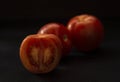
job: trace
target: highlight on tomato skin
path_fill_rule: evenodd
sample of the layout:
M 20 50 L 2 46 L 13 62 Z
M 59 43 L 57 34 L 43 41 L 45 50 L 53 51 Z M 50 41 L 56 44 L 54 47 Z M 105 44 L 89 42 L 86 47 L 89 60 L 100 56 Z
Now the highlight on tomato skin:
M 42 73 L 46 73 L 50 72 L 55 69 L 58 64 L 59 64 L 61 58 L 62 50 L 62 44 L 58 37 L 52 34 L 47 34 L 41 35 L 34 34 L 32 35 L 28 35 L 22 42 L 20 48 L 20 59 L 24 67 L 29 71 L 33 73 L 39 74 Z
M 86 14 L 81 14 L 83 15 L 78 15 L 70 19 L 70 21 L 68 23 L 67 27 L 70 33 L 72 38 L 72 42 L 75 47 L 80 51 L 86 52 L 87 50 L 87 52 L 92 51 L 99 47 L 103 40 L 104 36 L 104 29 L 103 25 L 100 20 L 96 17 L 92 15 Z
M 69 32 L 67 28 L 68 27 L 66 27 L 62 24 L 60 23 L 53 22 L 46 24 L 42 26 L 39 30 L 37 34 L 53 34 L 59 37 L 62 43 L 63 47 L 62 52 L 63 52 L 62 57 L 64 57 L 68 55 L 70 53 L 72 45 L 71 44 L 71 37 Z

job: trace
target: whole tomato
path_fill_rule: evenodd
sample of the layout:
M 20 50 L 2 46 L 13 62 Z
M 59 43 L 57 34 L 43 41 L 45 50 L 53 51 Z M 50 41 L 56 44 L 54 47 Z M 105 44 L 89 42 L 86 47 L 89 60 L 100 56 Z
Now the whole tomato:
M 104 35 L 104 29 L 102 24 L 100 20 L 96 17 L 92 15 L 84 14 L 80 15 L 79 15 L 72 18 L 70 20 L 68 23 L 68 26 L 67 27 L 70 33 L 72 38 L 72 42 L 77 49 L 84 52 L 85 51 L 91 51 L 99 47 L 102 42 Z
M 63 52 L 62 56 L 64 57 L 65 56 L 70 52 L 71 48 L 71 38 L 70 34 L 68 30 L 63 24 L 57 23 L 49 23 L 41 27 L 39 31 L 38 30 L 38 34 L 53 34 L 59 37 L 61 41 L 63 46 L 62 51 Z
M 47 34 L 41 35 L 33 34 L 35 35 L 30 35 L 25 38 L 22 42 L 20 48 L 20 58 L 23 65 L 27 70 L 33 73 L 39 74 L 40 73 L 46 73 L 50 72 L 55 69 L 56 66 L 58 65 L 61 58 L 62 48 L 62 44 L 59 38 L 56 36 L 52 34 L 47 35 L 49 34 Z

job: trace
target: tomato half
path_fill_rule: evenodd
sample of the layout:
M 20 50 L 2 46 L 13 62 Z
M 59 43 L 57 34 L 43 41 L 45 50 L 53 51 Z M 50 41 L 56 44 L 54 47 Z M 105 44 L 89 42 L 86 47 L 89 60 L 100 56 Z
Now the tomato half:
M 27 70 L 33 73 L 38 73 L 36 74 L 42 73 L 46 73 L 50 72 L 55 69 L 58 64 L 59 64 L 61 57 L 62 48 L 62 44 L 59 38 L 56 36 L 52 34 L 46 34 L 42 35 L 38 34 L 40 35 L 34 34 L 36 35 L 30 35 L 25 38 L 22 42 L 20 48 L 20 58 L 23 65 Z

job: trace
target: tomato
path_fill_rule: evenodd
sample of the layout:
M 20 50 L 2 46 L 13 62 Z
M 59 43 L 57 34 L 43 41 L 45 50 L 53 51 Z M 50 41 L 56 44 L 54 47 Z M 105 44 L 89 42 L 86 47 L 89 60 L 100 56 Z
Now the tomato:
M 58 64 L 61 58 L 62 46 L 62 44 L 60 40 L 57 36 L 51 34 L 47 35 L 49 34 L 40 35 L 39 33 L 39 35 L 35 34 L 37 35 L 33 34 L 35 35 L 30 35 L 25 38 L 22 42 L 20 48 L 20 58 L 23 65 L 27 70 L 33 73 L 39 74 L 40 73 L 46 73 L 50 72 L 55 69 L 55 68 Z
M 102 42 L 104 35 L 104 29 L 102 24 L 100 20 L 96 17 L 92 15 L 84 14 L 80 15 L 79 15 L 72 18 L 70 20 L 68 23 L 67 27 L 70 33 L 72 38 L 72 42 L 75 47 L 80 51 L 90 51 L 94 50 L 99 47 Z
M 68 30 L 63 24 L 57 23 L 49 23 L 40 28 L 40 31 L 39 29 L 38 34 L 53 34 L 59 37 L 61 41 L 63 46 L 62 51 L 63 52 L 62 56 L 65 57 L 69 52 L 70 54 L 71 46 L 71 38 L 70 34 Z

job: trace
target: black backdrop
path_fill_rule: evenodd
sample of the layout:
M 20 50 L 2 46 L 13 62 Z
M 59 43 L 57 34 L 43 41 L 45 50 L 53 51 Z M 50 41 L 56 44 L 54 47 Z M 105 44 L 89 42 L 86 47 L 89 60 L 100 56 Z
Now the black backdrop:
M 120 14 L 119 7 L 119 0 L 4 0 L 0 1 L 0 19 L 25 19 L 44 18 L 62 18 L 71 17 L 78 14 L 84 13 L 88 13 L 93 14 L 100 17 L 107 18 L 111 17 L 114 18 L 120 17 L 119 14 Z

